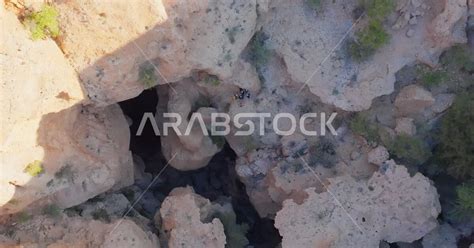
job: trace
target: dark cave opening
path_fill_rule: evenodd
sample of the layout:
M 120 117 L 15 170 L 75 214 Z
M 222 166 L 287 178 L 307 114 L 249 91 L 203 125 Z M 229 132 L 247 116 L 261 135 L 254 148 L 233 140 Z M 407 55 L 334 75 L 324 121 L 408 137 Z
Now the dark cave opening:
M 239 224 L 245 223 L 250 227 L 246 235 L 251 246 L 264 248 L 277 247 L 281 241 L 281 237 L 274 225 L 274 220 L 267 218 L 260 218 L 257 212 L 251 203 L 245 189 L 245 185 L 239 181 L 235 168 L 236 154 L 227 143 L 226 143 L 221 151 L 214 156 L 206 167 L 192 171 L 180 171 L 170 166 L 165 169 L 158 179 L 149 189 L 151 195 L 156 197 L 160 205 L 165 196 L 169 194 L 172 189 L 179 187 L 192 186 L 196 193 L 212 201 L 225 197 L 229 199 L 234 209 Z M 161 153 L 161 148 L 160 137 L 155 135 L 150 124 L 146 124 L 141 136 L 136 135 L 137 130 L 144 113 L 149 112 L 155 113 L 158 100 L 158 96 L 155 89 L 151 89 L 145 91 L 135 98 L 119 103 L 125 115 L 129 117 L 132 121 L 130 128 L 131 135 L 130 144 L 130 149 L 135 156 L 139 156 L 145 162 L 145 171 L 150 173 L 155 177 L 167 162 Z M 144 196 L 144 200 L 150 199 Z M 144 188 L 142 184 L 140 188 Z

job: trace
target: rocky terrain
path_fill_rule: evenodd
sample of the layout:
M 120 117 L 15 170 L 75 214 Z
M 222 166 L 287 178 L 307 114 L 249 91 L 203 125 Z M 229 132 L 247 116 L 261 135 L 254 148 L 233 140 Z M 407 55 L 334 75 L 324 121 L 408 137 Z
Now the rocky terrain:
M 429 248 L 474 247 L 474 1 L 470 0 L 247 0 L 194 1 L 174 0 L 107 1 L 87 0 L 3 0 L 0 4 L 1 41 L 0 50 L 0 247 L 272 247 L 295 248 L 398 247 Z M 319 135 L 308 135 L 300 128 L 288 135 L 278 132 L 293 127 L 290 119 L 255 121 L 255 130 L 265 133 L 238 136 L 242 128 L 233 125 L 225 136 L 206 135 L 202 131 L 217 128 L 212 121 L 214 113 L 226 113 L 232 120 L 244 113 L 292 114 L 298 121 L 315 112 L 318 118 L 306 118 L 300 126 Z M 184 118 L 167 136 L 165 127 L 173 118 L 164 113 L 174 113 Z M 202 126 L 192 120 L 196 112 L 203 117 Z M 334 131 L 328 124 L 332 112 Z M 143 125 L 143 119 L 148 113 L 151 119 Z

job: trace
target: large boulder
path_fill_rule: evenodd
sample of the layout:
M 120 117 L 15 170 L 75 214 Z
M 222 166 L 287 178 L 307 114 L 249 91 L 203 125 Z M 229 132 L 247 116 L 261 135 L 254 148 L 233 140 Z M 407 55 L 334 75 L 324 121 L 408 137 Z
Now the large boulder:
M 160 119 L 164 113 L 175 113 L 181 116 L 182 122 L 178 127 L 179 133 L 169 128 L 169 132 L 166 136 L 164 130 L 162 130 L 161 142 L 162 152 L 164 156 L 174 168 L 184 171 L 198 169 L 207 165 L 213 156 L 222 149 L 222 146 L 214 143 L 210 136 L 204 134 L 199 121 L 195 121 L 190 130 L 189 135 L 185 135 L 187 129 L 190 124 L 189 116 L 195 113 L 201 114 L 205 125 L 205 130 L 210 130 L 210 114 L 217 111 L 212 108 L 208 108 L 208 101 L 207 97 L 198 86 L 189 80 L 184 80 L 174 85 L 174 90 L 170 89 L 168 100 L 163 109 L 158 107 L 157 122 L 161 123 L 163 120 Z M 175 118 L 170 118 L 166 120 L 172 122 L 176 122 Z
M 175 188 L 163 202 L 159 213 L 161 218 L 155 218 L 161 220 L 161 223 L 157 223 L 166 232 L 168 240 L 168 246 L 171 248 L 179 247 L 214 248 L 223 248 L 226 244 L 226 237 L 224 231 L 224 227 L 221 221 L 217 218 L 213 218 L 213 206 L 209 200 L 199 195 L 195 194 L 192 188 Z
M 88 219 L 79 217 L 67 217 L 64 213 L 54 218 L 42 215 L 38 215 L 28 220 L 24 220 L 1 226 L 0 242 L 3 247 L 55 247 L 59 248 L 74 247 L 102 247 L 106 248 L 127 247 L 160 248 L 157 235 L 143 229 L 133 221 L 128 219 L 117 219 L 108 223 L 97 220 Z M 9 234 L 8 236 L 3 234 Z
M 410 85 L 403 88 L 398 94 L 396 98 L 394 103 L 397 111 L 397 115 L 402 116 L 409 116 L 417 113 L 434 104 L 435 100 L 430 92 L 417 85 Z
M 391 36 L 391 41 L 383 47 L 370 59 L 361 63 L 349 59 L 344 39 L 351 35 L 351 29 L 358 30 L 366 24 L 365 17 L 358 23 L 353 17 L 353 12 L 358 1 L 346 0 L 334 4 L 330 1 L 322 2 L 320 10 L 313 12 L 303 0 L 293 1 L 278 0 L 270 3 L 270 13 L 263 27 L 264 32 L 270 37 L 269 43 L 284 60 L 288 71 L 294 81 L 307 84 L 311 92 L 319 97 L 324 102 L 349 111 L 359 111 L 369 108 L 373 99 L 379 96 L 389 94 L 394 91 L 395 73 L 408 64 L 419 61 L 435 65 L 442 51 L 455 43 L 466 43 L 465 29 L 467 14 L 467 5 L 465 0 L 446 1 L 421 0 L 414 4 L 410 1 L 400 1 L 397 7 L 396 16 L 389 18 L 386 28 Z M 411 15 L 413 20 L 409 23 Z
M 100 193 L 133 183 L 133 179 L 131 155 L 128 149 L 129 143 L 128 125 L 118 105 L 112 105 L 106 108 L 85 107 L 79 104 L 84 98 L 79 81 L 72 67 L 68 64 L 60 50 L 52 40 L 31 41 L 29 34 L 14 14 L 6 11 L 1 4 L 0 9 L 2 26 L 9 35 L 4 38 L 0 50 L 2 82 L 0 90 L 4 94 L 0 99 L 2 117 L 0 137 L 0 171 L 0 215 L 15 213 L 27 207 L 38 208 L 49 202 L 65 208 L 78 204 Z
M 234 65 L 254 32 L 257 17 L 255 0 L 239 4 L 230 0 L 222 1 L 198 1 L 191 3 L 183 0 L 177 1 L 144 1 L 137 5 L 132 5 L 126 0 L 107 2 L 91 0 L 84 1 L 75 0 L 73 1 L 56 1 L 55 5 L 61 13 L 60 20 L 62 35 L 60 42 L 62 48 L 79 74 L 89 97 L 97 104 L 109 104 L 135 97 L 145 88 L 153 85 L 144 85 L 142 78 L 147 73 L 150 80 L 149 84 L 164 84 L 177 81 L 190 75 L 192 70 L 209 72 L 222 79 L 231 77 Z
M 308 196 L 301 205 L 291 200 L 285 201 L 282 209 L 276 215 L 275 224 L 283 238 L 281 247 L 378 247 L 381 240 L 391 242 L 412 242 L 422 237 L 437 226 L 437 217 L 441 210 L 436 189 L 428 179 L 419 173 L 411 177 L 404 166 L 397 165 L 391 160 L 385 163 L 368 181 L 357 181 L 349 176 L 345 176 L 329 179 L 329 184 L 324 193 L 316 193 L 313 187 L 306 190 Z

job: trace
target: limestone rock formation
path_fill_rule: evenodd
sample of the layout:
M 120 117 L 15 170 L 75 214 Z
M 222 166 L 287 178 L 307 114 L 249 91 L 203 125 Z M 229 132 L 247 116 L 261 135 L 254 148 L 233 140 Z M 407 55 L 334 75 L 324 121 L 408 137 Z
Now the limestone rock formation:
M 389 154 L 386 148 L 385 147 L 380 145 L 380 146 L 377 147 L 371 150 L 368 154 L 368 162 L 374 164 L 379 165 L 379 166 L 389 159 Z
M 168 244 L 170 248 L 179 247 L 194 247 L 198 248 L 219 247 L 225 247 L 226 241 L 226 237 L 224 231 L 224 227 L 220 220 L 212 216 L 212 212 L 213 207 L 210 201 L 194 193 L 192 188 L 175 188 L 164 201 L 159 212 L 161 216 L 161 226 L 168 235 Z
M 416 127 L 414 123 L 414 119 L 410 118 L 397 118 L 396 120 L 396 124 L 395 131 L 397 135 L 405 135 L 412 136 L 416 134 Z
M 419 112 L 428 107 L 434 104 L 435 100 L 430 92 L 417 85 L 410 85 L 403 88 L 398 94 L 395 100 L 395 106 L 397 110 L 397 114 L 400 116 L 408 116 L 415 113 Z
M 321 98 L 322 101 L 348 111 L 358 111 L 370 108 L 372 99 L 382 95 L 390 94 L 394 90 L 395 74 L 404 66 L 415 61 L 419 61 L 431 64 L 435 64 L 442 50 L 456 43 L 466 43 L 465 29 L 467 14 L 467 5 L 465 0 L 446 1 L 422 0 L 415 6 L 409 1 L 400 1 L 396 14 L 403 23 L 396 23 L 390 31 L 391 41 L 366 62 L 360 63 L 348 59 L 344 39 L 351 35 L 351 30 L 357 30 L 366 23 L 364 18 L 359 22 L 353 19 L 352 10 L 356 7 L 357 1 L 348 0 L 340 2 L 336 5 L 330 2 L 322 3 L 321 11 L 313 12 L 308 9 L 304 1 L 288 1 L 280 0 L 270 2 L 268 21 L 263 25 L 264 32 L 269 35 L 271 45 L 284 60 L 289 73 L 294 81 L 307 84 L 311 92 Z M 405 20 L 404 15 L 409 17 L 414 13 L 420 13 L 415 17 L 416 21 L 408 25 L 409 20 Z M 410 37 L 404 35 L 410 30 Z
M 133 179 L 131 155 L 128 149 L 129 138 L 128 125 L 118 105 L 114 105 L 104 108 L 85 107 L 79 104 L 83 99 L 81 88 L 74 70 L 67 62 L 58 47 L 50 40 L 32 41 L 28 33 L 13 14 L 6 11 L 0 6 L 2 26 L 9 35 L 3 39 L 1 50 L 1 65 L 2 83 L 0 87 L 1 97 L 2 118 L 0 138 L 1 148 L 0 163 L 0 215 L 17 212 L 27 207 L 38 208 L 49 202 L 65 208 L 78 204 L 98 194 L 114 188 L 118 188 L 133 183 Z
M 357 181 L 349 176 L 332 178 L 326 192 L 317 194 L 312 187 L 306 190 L 308 197 L 302 204 L 298 204 L 291 200 L 285 201 L 282 209 L 276 215 L 275 224 L 283 238 L 281 247 L 377 247 L 382 239 L 391 242 L 412 242 L 422 237 L 437 226 L 437 217 L 441 210 L 436 190 L 428 179 L 420 174 L 411 177 L 404 166 L 397 165 L 392 161 L 388 161 L 367 181 Z
M 41 215 L 33 217 L 34 218 L 21 222 L 17 222 L 12 226 L 5 225 L 0 227 L 0 244 L 9 247 L 45 247 L 56 247 L 60 248 L 71 247 L 105 247 L 109 248 L 128 247 L 159 248 L 160 246 L 156 235 L 144 230 L 131 220 L 127 219 L 122 220 L 118 219 L 108 223 L 96 220 L 80 218 L 81 217 L 68 217 L 64 214 L 53 218 Z
M 162 152 L 165 157 L 174 168 L 185 171 L 197 169 L 207 165 L 210 160 L 222 147 L 214 143 L 210 136 L 203 134 L 203 128 L 210 131 L 210 113 L 217 110 L 208 107 L 206 98 L 198 86 L 189 81 L 185 80 L 174 85 L 174 90 L 169 89 L 170 94 L 166 109 L 159 109 L 157 116 L 161 116 L 163 112 L 171 113 L 175 113 L 180 115 L 182 119 L 181 124 L 178 126 L 179 134 L 170 128 L 167 136 L 164 129 L 161 133 L 163 134 L 161 138 L 162 148 Z M 196 112 L 201 114 L 205 127 L 202 127 L 197 120 L 193 122 L 194 125 L 190 126 L 189 135 L 185 135 L 191 120 L 187 118 Z M 176 118 L 168 118 L 168 122 L 175 122 Z M 156 122 L 160 122 L 159 118 Z
M 135 97 L 145 88 L 158 84 L 164 84 L 177 81 L 190 75 L 192 70 L 206 71 L 223 79 L 231 77 L 234 65 L 254 32 L 257 17 L 255 0 L 239 4 L 230 0 L 222 1 L 199 1 L 191 3 L 184 1 L 144 1 L 140 4 L 131 6 L 129 1 L 123 0 L 108 2 L 90 0 L 84 1 L 58 1 L 55 5 L 61 13 L 60 21 L 63 32 L 61 47 L 79 74 L 89 98 L 98 104 L 109 104 Z M 144 85 L 143 78 L 147 73 L 151 81 Z

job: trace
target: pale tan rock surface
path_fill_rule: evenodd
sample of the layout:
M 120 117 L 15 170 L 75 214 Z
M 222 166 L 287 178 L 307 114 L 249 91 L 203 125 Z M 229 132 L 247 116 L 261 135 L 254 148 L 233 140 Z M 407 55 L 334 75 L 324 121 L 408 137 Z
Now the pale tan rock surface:
M 380 146 L 377 147 L 371 150 L 368 154 L 368 162 L 374 164 L 379 165 L 379 166 L 389 159 L 389 154 L 386 148 L 385 147 L 380 145 Z
M 416 127 L 414 123 L 414 119 L 410 118 L 397 118 L 396 120 L 396 124 L 395 131 L 397 135 L 403 135 L 412 136 L 416 134 Z
M 52 202 L 63 208 L 74 206 L 96 195 L 112 189 L 118 189 L 133 183 L 133 163 L 128 149 L 129 141 L 129 135 L 126 121 L 118 105 L 112 105 L 102 110 L 91 109 L 78 106 L 56 113 L 50 114 L 42 118 L 38 132 L 37 149 L 41 149 L 43 154 L 37 157 L 25 156 L 20 158 L 28 161 L 3 171 L 2 176 L 3 181 L 1 186 L 9 193 L 1 195 L 5 198 L 0 210 L 0 214 L 4 214 L 16 212 L 34 203 L 31 207 L 40 207 L 47 202 Z M 40 161 L 44 172 L 34 176 L 30 175 L 24 171 L 26 165 L 34 160 Z M 12 151 L 2 155 L 6 165 L 15 165 L 19 158 L 13 155 Z
M 116 219 L 110 223 L 77 217 L 67 217 L 64 213 L 57 217 L 36 216 L 31 219 L 21 223 L 15 223 L 14 226 L 3 226 L 3 228 L 11 228 L 10 236 L 0 235 L 0 244 L 9 247 L 8 245 L 17 245 L 20 247 L 52 247 L 56 248 L 77 247 L 105 247 L 109 248 L 126 247 L 160 248 L 158 238 L 153 233 L 144 230 L 131 220 L 127 219 L 122 220 Z
M 281 247 L 361 247 L 374 248 L 378 247 L 381 240 L 385 240 L 389 242 L 412 242 L 422 237 L 437 226 L 437 217 L 441 210 L 436 190 L 428 179 L 420 174 L 411 177 L 404 166 L 397 165 L 392 161 L 388 161 L 367 181 L 356 181 L 349 176 L 338 177 L 329 179 L 330 184 L 327 188 L 327 192 L 319 193 L 314 192 L 314 188 L 307 188 L 308 198 L 300 205 L 291 200 L 285 201 L 282 209 L 276 215 L 275 224 L 283 238 Z
M 226 237 L 224 233 L 224 227 L 220 220 L 211 216 L 213 206 L 209 200 L 194 193 L 191 187 L 186 188 L 176 188 L 167 196 L 163 202 L 159 212 L 161 215 L 161 225 L 163 229 L 168 235 L 168 244 L 170 248 L 179 247 L 192 247 L 201 248 L 225 247 L 226 241 Z
M 417 85 L 410 85 L 403 88 L 398 94 L 394 102 L 398 116 L 408 116 L 415 113 L 419 112 L 428 107 L 434 104 L 435 100 L 430 92 Z
M 158 110 L 157 116 L 161 116 L 161 112 L 176 113 L 180 115 L 182 119 L 181 123 L 178 127 L 179 133 L 170 128 L 167 136 L 164 129 L 161 138 L 162 152 L 165 157 L 174 168 L 184 171 L 189 170 L 194 170 L 206 166 L 213 156 L 220 151 L 222 147 L 218 147 L 209 136 L 204 135 L 202 128 L 209 129 L 205 126 L 202 127 L 197 119 L 189 130 L 189 135 L 185 135 L 190 122 L 189 116 L 195 112 L 200 113 L 199 110 L 205 111 L 204 106 L 199 106 L 207 101 L 205 96 L 200 88 L 189 80 L 185 80 L 174 85 L 174 90 L 169 89 L 169 99 L 165 110 Z M 201 115 L 205 125 L 209 123 L 210 119 L 208 115 Z M 168 122 L 176 122 L 176 118 L 169 118 Z
M 330 2 L 323 3 L 320 11 L 314 12 L 310 11 L 304 1 L 287 1 L 281 0 L 270 2 L 271 15 L 263 26 L 264 31 L 270 36 L 270 43 L 284 60 L 289 73 L 294 81 L 307 84 L 311 92 L 321 98 L 323 102 L 348 111 L 358 111 L 370 108 L 372 99 L 382 95 L 390 94 L 394 89 L 395 73 L 407 64 L 418 61 L 435 64 L 442 50 L 456 43 L 466 43 L 465 33 L 461 32 L 465 26 L 467 14 L 467 6 L 465 0 L 446 1 L 424 0 L 417 6 L 410 5 L 410 1 L 400 2 L 397 15 L 401 21 L 405 15 L 417 12 L 421 14 L 416 17 L 416 24 L 400 23 L 393 28 L 387 27 L 392 40 L 366 62 L 358 63 L 347 58 L 343 40 L 354 24 L 353 30 L 357 30 L 367 22 L 364 18 L 358 25 L 352 17 L 352 10 L 356 7 L 357 1 L 341 1 L 336 5 Z M 431 8 L 422 10 L 421 3 Z M 410 28 L 411 38 L 405 35 Z M 421 17 L 422 11 L 426 13 Z
M 84 97 L 77 77 L 73 69 L 67 62 L 54 42 L 50 40 L 31 41 L 29 33 L 12 13 L 5 11 L 2 4 L 0 8 L 1 14 L 2 31 L 9 34 L 3 36 L 1 50 L 1 67 L 2 81 L 0 92 L 2 119 L 0 137 L 0 171 L 0 215 L 17 212 L 26 207 L 41 207 L 47 202 L 57 203 L 60 207 L 71 207 L 107 190 L 120 188 L 133 182 L 131 155 L 128 149 L 129 143 L 128 125 L 118 105 L 112 105 L 104 109 L 96 109 L 79 105 Z M 37 165 L 37 173 L 28 171 L 27 166 L 31 164 Z
M 197 1 L 191 3 L 187 1 L 142 1 L 141 4 L 131 5 L 129 1 L 124 0 L 112 1 L 81 0 L 64 2 L 58 1 L 55 5 L 61 13 L 60 22 L 63 33 L 61 47 L 78 72 L 89 97 L 97 104 L 108 104 L 135 97 L 145 88 L 140 79 L 140 71 L 147 67 L 154 72 L 157 85 L 177 81 L 191 74 L 192 70 L 201 70 L 217 75 L 222 79 L 231 77 L 234 65 L 253 34 L 257 18 L 255 1 L 249 1 L 242 4 L 237 4 L 230 0 L 222 1 Z

